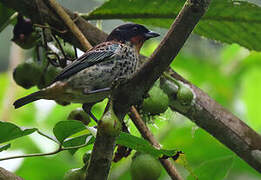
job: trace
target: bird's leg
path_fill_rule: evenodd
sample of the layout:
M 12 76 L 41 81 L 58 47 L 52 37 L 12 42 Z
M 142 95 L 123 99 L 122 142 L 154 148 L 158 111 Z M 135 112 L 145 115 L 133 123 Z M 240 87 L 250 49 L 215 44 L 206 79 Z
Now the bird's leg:
M 63 58 L 60 58 L 57 54 L 58 58 L 57 57 L 60 67 L 64 68 L 65 66 L 66 68 L 67 63 L 66 59 L 68 59 L 68 57 L 67 57 L 65 52 L 60 42 L 56 36 L 57 35 L 54 35 L 52 34 L 53 39 L 55 40 L 63 56 Z
M 89 91 L 89 90 L 84 89 L 83 92 L 85 95 L 95 94 L 96 93 L 107 92 L 111 90 L 111 89 L 112 88 L 109 87 L 105 88 L 94 90 Z
M 96 121 L 97 124 L 98 122 L 98 121 L 96 117 L 92 114 L 91 109 L 94 104 L 95 103 L 85 103 L 82 105 L 82 109 L 95 121 Z
M 72 46 L 74 47 L 75 57 L 77 59 L 78 59 L 78 55 L 76 46 Z
M 84 103 L 82 107 L 85 112 L 90 115 L 91 118 L 97 122 L 98 122 L 97 118 L 92 114 L 91 110 L 92 106 L 96 103 Z M 90 90 L 85 89 L 83 90 L 83 94 L 88 95 L 98 93 L 107 92 L 111 90 L 111 88 L 107 87 L 109 88 L 105 88 L 94 90 L 88 91 Z

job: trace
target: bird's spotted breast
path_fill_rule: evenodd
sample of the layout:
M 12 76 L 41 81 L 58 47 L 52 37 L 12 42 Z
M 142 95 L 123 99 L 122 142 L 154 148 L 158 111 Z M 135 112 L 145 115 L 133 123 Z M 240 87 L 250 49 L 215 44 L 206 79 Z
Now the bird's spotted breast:
M 121 44 L 115 51 L 113 56 L 107 60 L 90 67 L 79 72 L 67 80 L 70 87 L 79 89 L 84 88 L 89 90 L 93 90 L 110 87 L 117 79 L 129 79 L 137 69 L 138 58 L 138 54 L 134 48 L 128 45 Z M 98 49 L 100 50 L 104 48 L 110 48 L 110 46 L 105 46 Z

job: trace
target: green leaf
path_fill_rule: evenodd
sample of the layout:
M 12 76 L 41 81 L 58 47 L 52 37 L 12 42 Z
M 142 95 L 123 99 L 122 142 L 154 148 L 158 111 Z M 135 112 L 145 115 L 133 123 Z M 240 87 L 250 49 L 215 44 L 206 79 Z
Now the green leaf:
M 85 126 L 82 122 L 74 120 L 69 120 L 71 121 L 61 121 L 57 123 L 53 129 L 53 132 L 58 141 L 61 143 L 67 138 L 74 134 L 79 132 L 87 128 Z
M 78 136 L 80 137 L 71 138 L 67 140 L 64 141 L 63 144 L 64 147 L 70 147 L 79 146 L 84 144 L 87 143 L 87 145 L 93 144 L 95 140 L 96 139 L 90 134 L 86 134 L 88 135 Z M 69 150 L 69 152 L 73 155 L 78 149 L 79 148 L 77 148 Z M 88 139 L 88 144 L 86 141 L 88 136 L 89 137 L 91 138 Z M 89 136 L 91 136 L 93 137 L 91 137 Z
M 1 152 L 10 148 L 11 146 L 10 142 L 9 144 L 4 145 L 0 146 L 0 152 Z
M 13 17 L 11 16 L 15 14 L 15 11 L 4 6 L 0 3 L 0 32 L 6 28 L 4 27 L 6 27 L 11 23 L 14 21 L 15 17 L 15 16 Z
M 261 7 L 258 6 L 249 2 L 245 2 L 233 0 L 213 0 L 210 5 L 209 9 L 204 17 L 201 19 L 194 32 L 205 37 L 227 43 L 237 43 L 251 50 L 261 50 L 261 46 L 260 42 L 261 36 L 261 18 Z M 89 20 L 98 19 L 121 19 L 138 23 L 155 26 L 166 28 L 169 28 L 171 24 L 185 3 L 185 0 L 174 0 L 170 1 L 162 0 L 152 0 L 148 2 L 147 0 L 111 0 L 106 2 L 101 6 L 84 17 Z M 145 8 L 139 8 L 141 7 L 147 7 Z
M 4 122 L 0 121 L 0 143 L 6 142 L 20 137 L 28 135 L 36 131 L 38 129 L 34 128 L 28 129 L 19 127 L 14 124 L 8 122 Z
M 218 180 L 225 179 L 225 178 L 227 175 L 232 166 L 234 161 L 234 157 L 230 156 L 231 157 L 221 158 L 217 159 L 208 161 L 204 163 L 194 170 L 194 174 L 198 177 L 199 180 L 210 180 L 208 179 L 214 180 Z M 194 177 L 191 175 L 189 175 L 187 179 L 188 180 L 194 180 Z
M 162 157 L 164 155 L 169 156 L 173 156 L 178 152 L 175 150 L 167 150 L 161 149 L 159 150 L 153 147 L 149 142 L 144 139 L 134 136 L 128 133 L 121 132 L 119 136 L 116 140 L 116 144 L 119 144 L 135 150 L 140 152 L 149 154 L 155 157 L 156 158 Z

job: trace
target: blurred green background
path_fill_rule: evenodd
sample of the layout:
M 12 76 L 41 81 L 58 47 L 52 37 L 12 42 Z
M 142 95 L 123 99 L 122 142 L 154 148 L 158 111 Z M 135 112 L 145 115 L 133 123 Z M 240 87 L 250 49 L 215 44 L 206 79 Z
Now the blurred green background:
M 186 43 L 177 57 L 170 66 L 188 80 L 205 91 L 214 99 L 236 115 L 256 131 L 261 133 L 261 114 L 259 100 L 261 103 L 261 53 L 248 50 L 236 44 L 229 45 L 209 40 L 193 34 Z M 175 149 L 182 150 L 185 154 L 191 168 L 194 169 L 205 163 L 209 163 L 211 168 L 206 171 L 215 170 L 218 174 L 227 164 L 226 176 L 225 180 L 256 180 L 261 179 L 261 175 L 258 173 L 227 148 L 216 140 L 210 135 L 186 118 L 179 114 L 169 110 L 162 115 L 154 118 L 155 124 L 149 125 L 155 135 L 165 149 Z M 39 101 L 18 110 L 13 109 L 12 104 L 15 99 L 36 90 L 36 88 L 25 90 L 15 84 L 12 79 L 12 63 L 23 62 L 26 56 L 17 56 L 24 58 L 14 61 L 10 61 L 11 57 L 15 58 L 18 52 L 24 54 L 28 52 L 19 49 L 11 44 L 12 32 L 12 26 L 8 26 L 0 35 L 0 120 L 9 121 L 21 126 L 32 127 L 38 128 L 44 132 L 51 134 L 53 126 L 60 120 L 65 120 L 70 112 L 70 111 L 81 105 L 72 105 L 63 107 L 49 101 Z M 83 153 L 92 148 L 90 147 L 80 149 L 73 157 L 67 152 L 62 152 L 56 155 L 45 157 L 36 157 L 24 159 L 18 159 L 0 162 L 0 166 L 12 171 L 27 180 L 60 180 L 69 169 L 83 166 L 82 157 Z M 14 154 L 48 152 L 55 149 L 55 145 L 51 142 L 37 135 L 33 134 L 28 137 L 23 137 L 13 141 L 11 150 L 1 152 L 0 156 L 10 156 Z M 110 180 L 131 180 L 129 168 L 131 161 L 131 156 L 116 163 L 112 164 L 110 176 Z M 79 12 L 87 12 L 102 3 L 104 1 L 76 1 L 64 0 L 59 2 L 66 7 Z M 141 51 L 142 54 L 149 56 L 159 43 L 160 38 L 155 40 L 151 40 L 145 44 Z M 102 29 L 109 33 L 115 26 L 123 23 L 123 21 L 115 20 L 102 21 Z M 101 116 L 105 103 L 101 103 L 94 106 L 94 113 L 97 117 Z M 189 173 L 184 167 L 176 165 L 185 178 Z M 135 135 L 140 136 L 132 123 L 128 121 L 131 131 Z M 163 169 L 160 179 L 165 180 L 170 179 Z M 161 33 L 162 37 L 167 29 L 153 29 Z M 97 21 L 91 21 L 95 25 Z

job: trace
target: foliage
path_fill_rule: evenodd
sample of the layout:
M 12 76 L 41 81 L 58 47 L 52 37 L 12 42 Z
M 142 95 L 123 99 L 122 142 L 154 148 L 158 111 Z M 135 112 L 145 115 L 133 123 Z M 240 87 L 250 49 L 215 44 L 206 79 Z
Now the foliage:
M 55 136 L 60 143 L 63 143 L 65 139 L 76 133 L 81 131 L 85 129 L 86 129 L 84 125 L 81 122 L 72 120 L 70 121 L 61 121 L 56 124 L 53 129 L 53 132 Z
M 20 137 L 28 135 L 36 131 L 36 129 L 35 128 L 31 129 L 24 129 L 24 130 L 13 124 L 8 122 L 0 122 L 0 134 L 1 140 L 0 138 L 0 143 L 3 143 L 17 138 Z
M 212 178 L 210 179 L 216 180 L 225 179 L 231 168 L 233 163 L 233 157 L 225 157 L 227 158 L 222 158 L 214 160 L 208 161 L 201 165 L 197 168 L 195 169 L 195 173 L 199 180 L 208 180 L 210 176 Z M 190 175 L 187 179 L 188 180 L 193 180 L 194 178 L 194 177 Z M 221 166 L 222 165 L 224 166 Z

